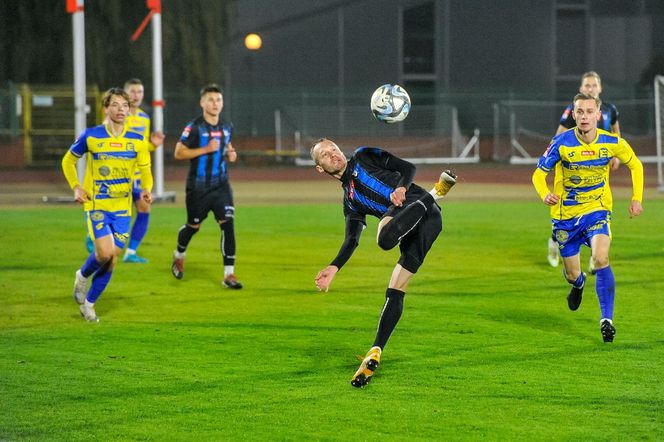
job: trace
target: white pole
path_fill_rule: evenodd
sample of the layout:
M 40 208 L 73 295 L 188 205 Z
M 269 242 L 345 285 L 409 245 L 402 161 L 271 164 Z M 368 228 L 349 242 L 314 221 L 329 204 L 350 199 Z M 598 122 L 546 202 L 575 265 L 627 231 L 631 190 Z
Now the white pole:
M 156 10 L 152 18 L 153 72 L 153 106 L 154 130 L 163 132 L 164 127 L 163 108 L 164 104 L 163 97 L 162 47 L 161 12 Z M 164 156 L 163 147 L 155 149 L 154 158 L 154 177 L 156 196 L 158 197 L 164 195 Z
M 664 79 L 662 76 L 656 76 L 654 80 L 654 89 L 655 91 L 654 96 L 655 108 L 656 130 L 657 165 L 658 183 L 658 191 L 664 191 L 664 176 L 662 168 L 662 164 L 663 160 L 662 155 L 662 112 L 661 110 L 662 100 L 660 96 L 661 91 L 660 84 Z
M 75 124 L 76 138 L 86 129 L 86 77 L 85 54 L 85 26 L 83 6 L 84 0 L 79 0 L 80 8 L 72 14 L 73 34 L 74 94 L 75 116 Z M 86 162 L 85 157 L 82 157 L 77 163 L 77 172 L 81 183 L 85 174 Z

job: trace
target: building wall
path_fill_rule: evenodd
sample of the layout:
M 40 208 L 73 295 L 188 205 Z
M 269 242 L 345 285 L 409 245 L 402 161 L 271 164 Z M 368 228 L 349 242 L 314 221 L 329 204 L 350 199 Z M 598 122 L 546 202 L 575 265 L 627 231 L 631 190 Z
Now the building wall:
M 634 93 L 641 74 L 657 54 L 663 54 L 664 39 L 653 38 L 654 32 L 663 28 L 663 14 L 647 0 L 636 1 L 634 6 L 618 10 L 619 15 L 612 15 L 610 9 L 601 9 L 599 0 L 586 0 L 589 8 L 587 27 L 570 36 L 557 29 L 555 2 L 544 0 L 485 1 L 481 0 L 436 0 L 440 33 L 437 60 L 449 65 L 438 66 L 436 80 L 441 99 L 469 110 L 469 121 L 487 115 L 486 107 L 496 100 L 508 97 L 551 100 L 570 96 L 576 91 L 577 77 L 586 70 L 598 70 L 605 80 L 605 93 L 612 91 L 609 98 L 626 97 Z M 227 64 L 227 85 L 234 94 L 232 105 L 246 101 L 246 90 L 258 95 L 267 109 L 273 101 L 314 101 L 324 93 L 346 97 L 334 99 L 347 104 L 361 99 L 381 83 L 401 81 L 400 36 L 400 8 L 420 4 L 422 0 L 269 0 L 245 0 L 233 2 L 230 34 L 235 36 L 225 60 Z M 243 46 L 242 35 L 253 31 L 263 35 L 263 49 L 250 54 Z M 578 62 L 572 73 L 557 64 L 562 59 L 556 51 L 557 46 L 564 49 L 567 41 L 574 42 L 568 49 Z M 278 94 L 289 94 L 290 98 L 277 98 Z M 490 125 L 490 115 L 481 125 Z M 267 125 L 271 117 L 267 115 L 263 117 Z

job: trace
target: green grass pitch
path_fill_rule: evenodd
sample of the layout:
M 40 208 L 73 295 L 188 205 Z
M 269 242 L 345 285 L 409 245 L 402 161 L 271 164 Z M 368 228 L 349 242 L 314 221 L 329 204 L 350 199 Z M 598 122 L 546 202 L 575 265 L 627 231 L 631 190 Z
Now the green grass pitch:
M 376 222 L 372 220 L 353 258 L 336 278 L 329 293 L 317 293 L 312 279 L 335 255 L 344 235 L 340 204 L 237 205 L 238 275 L 246 288 L 238 292 L 220 288 L 219 230 L 209 219 L 189 247 L 184 280 L 175 280 L 168 271 L 177 231 L 185 217 L 182 206 L 156 206 L 141 254 L 151 259 L 148 265 L 119 264 L 97 308 L 101 324 L 89 324 L 81 319 L 71 295 L 74 273 L 85 257 L 83 219 L 80 207 L 2 208 L 0 270 L 0 440 L 464 440 L 657 440 L 664 434 L 664 199 L 647 202 L 642 218 L 628 219 L 625 200 L 615 202 L 611 259 L 617 282 L 615 343 L 603 344 L 598 330 L 599 308 L 591 276 L 579 312 L 569 312 L 566 305 L 567 283 L 545 260 L 548 225 L 545 208 L 533 201 L 450 201 L 444 207 L 444 231 L 407 292 L 404 314 L 383 355 L 382 365 L 371 383 L 362 391 L 350 387 L 350 378 L 372 342 L 387 283 L 398 252 L 383 252 L 374 244 Z

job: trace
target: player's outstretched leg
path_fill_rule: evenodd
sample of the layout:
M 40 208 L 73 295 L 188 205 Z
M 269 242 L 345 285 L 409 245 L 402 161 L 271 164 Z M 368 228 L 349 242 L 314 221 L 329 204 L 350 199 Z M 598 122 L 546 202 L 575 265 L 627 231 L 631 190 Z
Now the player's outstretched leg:
M 433 189 L 429 193 L 437 200 L 442 199 L 450 190 L 456 183 L 458 177 L 454 173 L 449 170 L 444 170 L 441 174 L 438 182 L 434 185 Z
M 382 351 L 380 347 L 372 347 L 365 356 L 358 370 L 356 371 L 351 380 L 351 385 L 357 388 L 361 388 L 367 385 L 380 363 L 380 359 Z
M 568 306 L 571 311 L 576 311 L 579 307 L 582 301 L 582 297 L 586 279 L 586 274 L 582 272 L 581 274 L 573 284 L 572 282 L 572 287 L 567 297 Z

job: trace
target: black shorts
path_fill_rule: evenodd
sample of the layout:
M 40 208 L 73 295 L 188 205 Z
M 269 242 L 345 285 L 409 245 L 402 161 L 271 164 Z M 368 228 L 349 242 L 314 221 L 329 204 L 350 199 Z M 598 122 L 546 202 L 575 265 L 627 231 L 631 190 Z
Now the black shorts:
M 415 274 L 423 262 L 425 257 L 440 233 L 442 229 L 442 217 L 441 210 L 437 203 L 433 203 L 424 216 L 419 222 L 415 228 L 402 238 L 399 244 L 401 255 L 398 263 L 405 269 Z M 384 216 L 394 216 L 410 204 L 424 195 L 425 190 L 411 192 L 410 188 L 403 206 L 399 207 L 391 206 Z
M 207 218 L 209 212 L 212 211 L 217 221 L 234 218 L 234 211 L 233 194 L 230 185 L 226 185 L 208 190 L 186 190 L 187 224 L 194 225 L 199 224 Z

